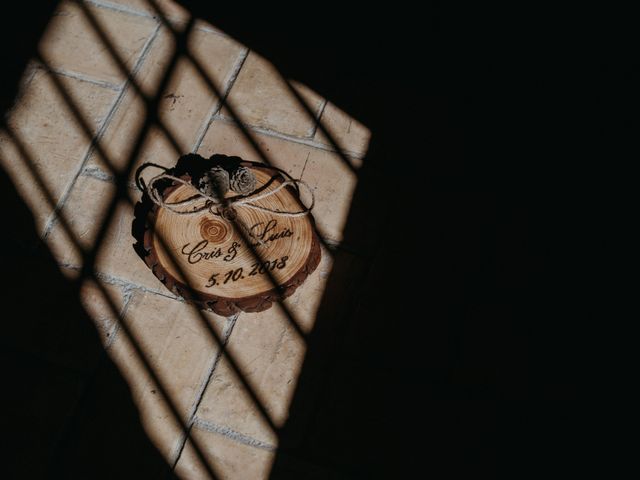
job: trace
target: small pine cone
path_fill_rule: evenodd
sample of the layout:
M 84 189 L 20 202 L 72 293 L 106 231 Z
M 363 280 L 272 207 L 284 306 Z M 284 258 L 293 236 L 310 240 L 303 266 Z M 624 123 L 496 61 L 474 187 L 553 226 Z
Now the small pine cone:
M 227 171 L 221 167 L 217 166 L 212 168 L 202 176 L 199 182 L 198 187 L 203 193 L 211 197 L 213 197 L 219 200 L 229 191 L 229 175 Z
M 253 173 L 247 167 L 238 167 L 231 173 L 230 182 L 230 188 L 235 192 L 239 194 L 246 195 L 251 193 L 255 190 L 256 184 L 256 179 Z

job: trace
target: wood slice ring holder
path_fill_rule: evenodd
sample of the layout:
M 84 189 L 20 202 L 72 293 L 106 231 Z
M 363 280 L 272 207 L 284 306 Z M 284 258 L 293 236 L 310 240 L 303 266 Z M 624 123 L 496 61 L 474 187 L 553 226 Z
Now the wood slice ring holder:
M 315 269 L 320 262 L 321 250 L 312 215 L 288 216 L 241 206 L 233 206 L 219 215 L 207 209 L 188 215 L 177 214 L 154 203 L 145 190 L 142 199 L 136 206 L 132 232 L 137 241 L 134 248 L 154 274 L 170 291 L 201 308 L 227 317 L 240 311 L 259 312 L 269 308 L 274 301 L 279 301 L 291 295 Z M 256 192 L 265 192 L 278 188 L 286 179 L 286 172 L 263 164 L 245 161 L 237 157 L 215 155 L 208 159 L 190 153 L 180 158 L 176 166 L 166 172 L 191 184 L 186 185 L 166 180 L 157 190 L 164 201 L 173 203 L 193 196 L 199 179 L 207 169 L 215 165 L 224 165 L 226 169 L 241 166 L 250 169 L 256 180 Z M 304 210 L 297 188 L 287 185 L 275 193 L 256 201 L 255 205 L 279 211 L 294 212 Z M 237 193 L 230 191 L 224 195 L 227 200 L 237 198 Z M 148 164 L 138 169 L 138 175 Z

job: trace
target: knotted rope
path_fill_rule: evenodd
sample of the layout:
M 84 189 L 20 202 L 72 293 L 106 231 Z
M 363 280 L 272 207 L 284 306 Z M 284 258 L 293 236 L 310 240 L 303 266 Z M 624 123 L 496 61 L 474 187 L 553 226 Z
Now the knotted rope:
M 279 171 L 290 177 L 273 189 L 267 189 L 259 193 L 257 188 L 246 194 L 228 198 L 219 198 L 195 187 L 191 182 L 167 173 L 162 173 L 152 178 L 146 186 L 143 182 L 137 182 L 139 188 L 147 193 L 152 202 L 158 206 L 179 215 L 190 215 L 198 213 L 204 210 L 209 210 L 212 214 L 221 216 L 232 207 L 244 207 L 287 217 L 297 217 L 306 215 L 314 208 L 315 198 L 313 191 L 309 185 L 300 179 L 294 179 L 284 172 Z M 300 201 L 304 208 L 295 212 L 274 209 L 258 205 L 257 202 L 276 194 L 285 187 L 292 186 L 300 193 L 300 185 L 304 186 L 310 195 L 311 201 L 310 205 L 306 206 Z M 194 195 L 186 199 L 175 202 L 167 202 L 155 184 L 167 180 L 192 188 L 195 192 Z M 204 204 L 188 210 L 182 209 L 199 203 L 204 200 Z M 149 165 L 162 168 L 157 165 Z

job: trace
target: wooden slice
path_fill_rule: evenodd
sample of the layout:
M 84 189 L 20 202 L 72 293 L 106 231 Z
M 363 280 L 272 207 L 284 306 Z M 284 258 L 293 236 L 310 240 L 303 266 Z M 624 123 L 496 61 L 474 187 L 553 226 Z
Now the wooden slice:
M 143 240 L 145 261 L 159 279 L 174 293 L 202 307 L 222 315 L 231 315 L 239 310 L 253 312 L 265 310 L 274 302 L 291 295 L 295 290 L 317 266 L 321 255 L 313 219 L 310 213 L 302 216 L 290 216 L 254 209 L 241 205 L 234 206 L 223 215 L 218 215 L 208 209 L 185 215 L 178 214 L 154 204 L 147 211 Z M 287 185 L 271 195 L 255 201 L 255 205 L 280 212 L 298 212 L 303 209 L 296 189 Z M 275 191 L 286 180 L 278 170 L 252 162 L 240 162 L 256 176 L 256 193 Z M 164 201 L 173 203 L 192 198 L 197 191 L 190 185 L 173 183 L 161 192 Z M 194 209 L 205 204 L 206 199 L 200 198 L 190 208 Z M 224 195 L 229 201 L 239 197 L 231 191 Z M 179 177 L 191 181 L 190 174 Z

